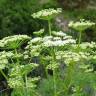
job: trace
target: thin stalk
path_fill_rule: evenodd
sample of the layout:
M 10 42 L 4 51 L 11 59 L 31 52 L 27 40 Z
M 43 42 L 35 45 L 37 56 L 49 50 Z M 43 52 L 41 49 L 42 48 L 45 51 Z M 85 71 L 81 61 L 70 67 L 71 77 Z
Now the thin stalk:
M 54 96 L 57 96 L 56 88 L 57 90 L 56 81 L 56 70 L 54 68 L 53 72 L 53 76 L 54 84 Z M 55 52 L 55 48 L 53 46 L 53 55 L 52 53 L 53 57 L 53 62 L 56 62 L 56 57 Z
M 48 24 L 49 30 L 49 34 L 51 37 L 51 24 L 50 20 L 48 20 Z
M 45 70 L 46 77 L 48 77 L 48 69 L 46 69 L 46 63 L 47 62 L 43 61 L 44 56 L 40 55 L 40 65 L 41 63 L 44 68 L 44 72 Z
M 25 86 L 26 92 L 25 91 L 26 95 L 27 96 L 28 96 L 28 92 L 27 85 L 27 75 L 25 75 Z
M 48 77 L 48 69 L 45 68 L 46 77 Z
M 56 88 L 57 90 L 56 85 L 56 78 L 55 69 L 53 70 L 53 74 L 54 86 L 54 96 L 58 96 L 57 95 Z
M 79 49 L 80 46 L 82 34 L 82 31 L 80 31 L 79 34 L 78 46 Z
M 2 70 L 0 70 L 1 74 L 3 75 L 6 80 L 8 80 L 8 78 Z
M 65 94 L 64 92 L 65 96 L 69 95 L 68 94 L 68 91 L 72 83 L 72 78 L 74 71 L 74 65 L 75 67 L 74 62 L 70 62 L 70 66 L 69 64 L 67 71 L 68 70 L 65 80 L 64 85 L 64 90 Z
M 29 65 L 30 64 L 32 60 L 32 56 L 31 54 L 29 61 Z
M 11 59 L 12 64 L 15 64 L 12 58 Z

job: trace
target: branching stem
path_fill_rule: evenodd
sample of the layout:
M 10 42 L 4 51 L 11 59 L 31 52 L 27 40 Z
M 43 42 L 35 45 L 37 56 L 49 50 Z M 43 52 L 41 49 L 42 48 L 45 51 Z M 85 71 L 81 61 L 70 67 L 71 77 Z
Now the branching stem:
M 1 70 L 0 71 L 2 75 L 3 75 L 6 80 L 8 80 L 8 78 L 5 73 Z

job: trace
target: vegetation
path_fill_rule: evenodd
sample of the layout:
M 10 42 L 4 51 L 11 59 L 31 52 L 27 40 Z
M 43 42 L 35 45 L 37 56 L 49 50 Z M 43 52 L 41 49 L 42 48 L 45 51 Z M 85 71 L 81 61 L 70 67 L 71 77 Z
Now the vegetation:
M 96 0 L 45 0 L 47 1 L 43 0 L 29 0 L 31 1 L 25 0 L 10 0 L 12 1 L 6 0 L 0 0 L 0 32 L 0 38 L 6 37 L 6 36 L 22 34 L 26 34 L 30 36 L 33 36 L 33 32 L 38 30 L 42 28 L 44 24 L 44 28 L 48 29 L 47 28 L 47 23 L 46 25 L 45 21 L 39 20 L 34 20 L 31 16 L 31 14 L 38 11 L 39 10 L 45 9 L 52 8 L 62 7 L 63 8 L 63 12 L 62 14 L 64 17 L 76 20 L 83 19 L 92 20 L 90 21 L 96 22 L 96 12 L 95 8 Z M 90 31 L 90 30 L 85 33 L 87 34 L 84 34 L 85 39 L 89 40 L 89 39 L 93 41 L 94 40 L 96 40 L 95 37 L 96 33 L 95 32 L 96 28 L 91 33 L 90 35 Z M 57 28 L 59 27 L 55 25 L 55 26 L 53 25 L 52 28 Z M 53 22 L 51 23 L 53 24 Z
M 95 23 L 87 20 L 82 19 L 79 21 L 75 21 L 77 22 L 71 21 L 68 25 L 68 27 L 72 29 L 70 30 L 74 30 L 79 34 L 79 38 L 74 39 L 73 37 L 61 31 L 52 30 L 51 25 L 52 25 L 51 20 L 63 11 L 62 10 L 61 8 L 48 8 L 50 9 L 45 9 L 38 12 L 31 14 L 31 19 L 33 16 L 34 20 L 39 19 L 42 21 L 44 20 L 48 25 L 48 29 L 43 29 L 46 27 L 44 27 L 38 31 L 33 32 L 34 37 L 32 38 L 31 36 L 25 35 L 14 35 L 6 37 L 0 40 L 0 51 L 1 49 L 0 56 L 0 71 L 2 78 L 6 83 L 6 87 L 10 92 L 8 93 L 7 94 L 5 90 L 3 95 L 4 96 L 55 96 L 95 96 L 96 94 L 96 77 L 95 79 L 96 71 L 96 64 L 96 42 L 82 42 L 82 33 L 89 28 L 93 28 L 96 27 Z

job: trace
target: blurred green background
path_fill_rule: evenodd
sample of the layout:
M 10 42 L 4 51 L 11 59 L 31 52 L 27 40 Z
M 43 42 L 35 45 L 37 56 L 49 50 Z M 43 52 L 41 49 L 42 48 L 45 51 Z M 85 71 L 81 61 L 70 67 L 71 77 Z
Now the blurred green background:
M 46 30 L 47 25 L 46 21 L 39 20 L 37 19 L 33 19 L 31 16 L 31 14 L 40 10 L 47 8 L 57 8 L 59 7 L 63 9 L 63 13 L 61 14 L 57 17 L 52 20 L 52 28 L 55 28 L 55 30 L 62 30 L 62 31 L 71 33 L 74 37 L 78 35 L 73 30 L 73 32 L 69 30 L 67 25 L 69 21 L 74 20 L 78 20 L 83 18 L 91 21 L 96 22 L 96 0 L 0 0 L 0 38 L 2 38 L 6 36 L 17 34 L 28 34 L 29 36 L 33 36 L 33 31 L 36 31 L 44 27 Z M 83 40 L 86 41 L 96 41 L 96 25 L 94 28 L 86 30 L 83 35 Z

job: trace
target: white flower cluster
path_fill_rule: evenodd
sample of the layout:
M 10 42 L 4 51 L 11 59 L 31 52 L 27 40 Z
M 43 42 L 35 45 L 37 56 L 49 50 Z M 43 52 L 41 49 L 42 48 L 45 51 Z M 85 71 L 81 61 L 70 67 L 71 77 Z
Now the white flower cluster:
M 58 68 L 59 66 L 59 64 L 55 62 L 54 63 L 47 65 L 46 69 L 49 69 L 54 70 Z
M 11 77 L 18 76 L 16 77 L 21 76 L 22 76 L 28 73 L 35 68 L 38 67 L 38 64 L 32 63 L 25 65 L 18 65 L 14 67 L 10 70 L 10 72 L 9 76 Z
M 83 49 L 92 48 L 96 48 L 96 43 L 94 42 L 88 43 L 90 42 L 84 42 L 80 44 L 80 47 Z
M 85 21 L 84 19 L 79 20 L 81 21 L 75 22 L 71 21 L 68 25 L 70 27 L 78 31 L 83 31 L 88 28 L 96 24 L 94 23 L 89 21 Z
M 27 59 L 31 57 L 27 54 L 30 54 L 32 58 L 33 57 L 35 56 L 35 57 L 39 56 L 41 52 L 43 49 L 49 47 L 47 48 L 52 47 L 60 47 L 72 44 L 75 44 L 77 42 L 73 39 L 71 38 L 73 37 L 66 35 L 68 34 L 66 34 L 62 32 L 61 31 L 60 35 L 58 31 L 57 34 L 59 36 L 50 36 L 40 37 L 36 37 L 29 41 L 28 44 L 25 49 L 26 49 L 26 52 L 24 54 L 24 58 Z M 61 36 L 62 34 L 62 38 Z
M 11 58 L 14 54 L 12 52 L 8 52 L 2 51 L 4 52 L 0 52 L 0 69 L 4 69 L 8 63 L 8 58 Z
M 65 63 L 68 64 L 69 64 L 73 61 L 77 62 L 78 61 L 80 60 L 79 56 L 80 55 L 74 52 L 66 51 L 62 52 L 64 51 L 61 51 L 56 53 L 56 58 L 59 59 L 63 58 Z
M 9 78 L 8 83 L 8 84 L 10 87 L 11 88 L 17 88 L 24 87 L 24 82 L 22 77 L 17 77 L 13 78 Z
M 13 48 L 17 47 L 23 43 L 27 40 L 31 39 L 29 36 L 25 35 L 13 35 L 15 36 L 10 36 L 6 37 L 1 40 L 0 41 L 0 47 L 3 48 Z
M 83 60 L 89 60 L 90 54 L 88 53 L 80 52 L 78 53 L 70 51 L 58 51 L 56 54 L 56 59 L 58 60 L 63 59 L 66 64 L 68 65 L 72 62 L 77 62 Z
M 82 43 L 81 43 L 79 47 L 80 49 L 81 50 L 85 52 L 85 51 L 88 52 L 92 52 L 92 50 L 94 54 L 95 52 L 96 51 L 92 49 L 96 49 L 96 43 L 94 42 L 84 42 Z M 79 44 L 76 44 L 72 45 L 73 49 L 76 50 L 78 45 Z
M 43 38 L 43 42 L 42 46 L 48 47 L 55 46 L 55 47 L 60 46 L 64 46 L 68 44 L 75 44 L 76 42 L 76 40 L 72 39 L 72 37 L 67 35 L 67 34 L 61 31 L 58 32 L 54 31 L 53 30 L 53 35 L 55 35 L 55 37 L 53 36 L 48 36 Z
M 35 83 L 40 80 L 40 77 L 36 77 L 32 78 L 29 77 L 27 81 L 27 87 L 31 88 L 35 88 L 36 86 L 36 84 Z
M 42 18 L 43 19 L 45 17 L 49 17 L 57 14 L 62 12 L 62 9 L 61 8 L 57 8 L 56 10 L 52 8 L 48 8 L 50 9 L 45 9 L 38 12 L 32 14 L 32 17 L 35 18 Z
M 31 47 L 31 51 L 30 52 L 31 56 L 39 56 L 40 53 L 42 49 L 40 45 L 36 45 L 38 46 L 33 46 Z
M 9 78 L 10 77 L 8 81 L 8 85 L 12 88 L 19 88 L 17 87 L 21 88 L 19 87 L 24 87 L 24 81 L 22 77 L 26 74 L 27 74 L 33 70 L 34 68 L 38 67 L 38 64 L 34 63 L 29 63 L 31 64 L 23 65 L 19 65 L 13 66 L 13 69 L 12 67 L 9 74 Z M 33 80 L 33 79 L 32 78 L 32 80 Z M 35 81 L 35 80 L 34 79 L 34 81 Z M 30 86 L 31 86 L 31 85 L 30 84 Z
M 28 42 L 28 44 L 25 49 L 26 49 L 25 54 L 24 52 L 24 57 L 26 60 L 29 56 L 30 53 L 31 57 L 36 56 L 38 56 L 39 55 L 41 50 L 42 50 L 42 45 L 41 47 L 42 41 L 41 43 L 42 39 L 43 38 L 38 37 L 37 38 L 33 38 L 32 40 Z M 29 53 L 29 54 L 28 55 L 28 53 Z
M 54 36 L 55 35 L 58 37 L 48 36 L 43 37 L 45 38 L 37 37 L 32 39 L 32 40 L 28 42 L 29 46 L 30 44 L 31 46 L 37 44 L 35 45 L 40 44 L 41 44 L 41 43 L 45 45 L 45 43 L 49 43 L 47 45 L 51 46 L 52 45 L 57 46 L 55 45 L 59 46 L 55 43 L 58 43 L 63 44 L 61 46 L 68 43 L 75 43 L 77 42 L 73 39 L 71 38 L 73 37 L 69 36 L 66 34 L 60 31 L 60 33 L 58 32 L 54 32 Z M 62 38 L 59 37 L 64 37 Z M 42 44 L 42 46 L 43 46 L 43 45 Z M 27 45 L 27 47 L 28 47 L 28 46 Z
M 68 44 L 75 44 L 77 42 L 73 39 L 69 39 L 63 40 L 57 37 L 53 37 L 53 39 L 51 40 L 45 40 L 45 42 L 43 42 L 43 46 L 48 47 L 52 47 L 52 46 L 56 47 L 65 46 Z

